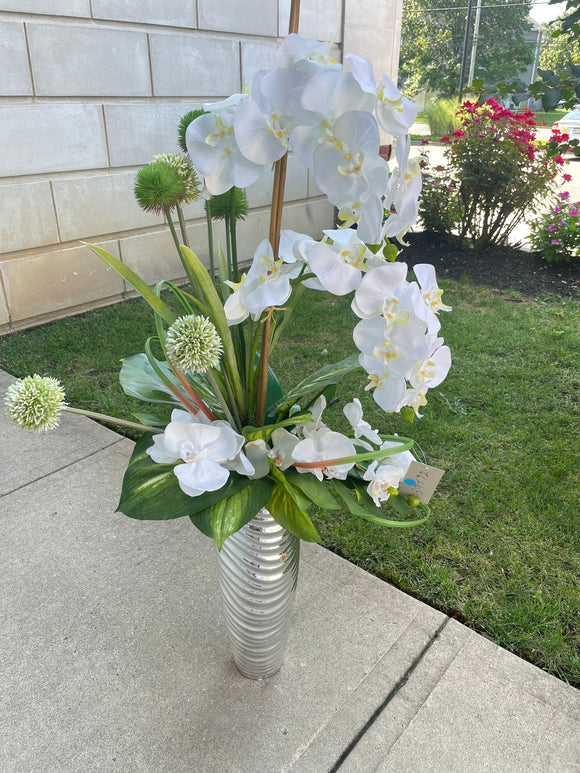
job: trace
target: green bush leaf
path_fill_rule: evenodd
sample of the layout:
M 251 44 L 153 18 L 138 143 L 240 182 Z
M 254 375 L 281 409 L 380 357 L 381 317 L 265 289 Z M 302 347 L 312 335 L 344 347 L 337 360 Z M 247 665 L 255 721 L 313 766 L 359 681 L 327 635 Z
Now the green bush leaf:
M 327 386 L 336 384 L 346 375 L 360 368 L 357 354 L 350 356 L 339 362 L 326 365 L 310 376 L 305 379 L 292 389 L 287 392 L 283 399 L 274 404 L 270 409 L 271 414 L 281 409 L 286 405 L 291 404 L 303 396 L 317 391 L 321 391 Z
M 231 496 L 245 487 L 257 483 L 235 473 L 231 473 L 227 483 L 219 490 L 205 493 L 197 497 L 190 497 L 181 490 L 171 464 L 157 464 L 146 454 L 146 450 L 153 444 L 151 433 L 146 433 L 137 443 L 124 476 L 120 501 L 117 509 L 129 517 L 141 520 L 167 520 L 187 516 L 191 517 L 201 511 L 210 508 L 216 503 Z M 196 523 L 203 532 L 213 538 L 213 530 L 206 531 Z
M 542 96 L 542 105 L 545 111 L 550 111 L 554 109 L 560 101 L 562 97 L 562 93 L 561 89 L 551 89 Z
M 270 498 L 272 492 L 273 482 L 268 478 L 251 481 L 246 479 L 248 484 L 230 496 L 217 502 L 210 507 L 190 516 L 193 523 L 205 534 L 213 538 L 220 550 L 226 539 L 255 517 L 259 510 L 264 507 Z

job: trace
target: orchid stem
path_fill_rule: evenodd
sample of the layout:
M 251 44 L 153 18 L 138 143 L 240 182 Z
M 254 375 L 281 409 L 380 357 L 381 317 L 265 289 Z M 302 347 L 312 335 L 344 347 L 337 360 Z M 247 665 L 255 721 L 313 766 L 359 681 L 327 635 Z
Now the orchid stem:
M 99 413 L 66 406 L 61 409 L 67 412 L 84 416 L 120 426 L 138 430 L 145 432 L 150 432 L 157 433 L 161 431 L 157 428 L 141 424 L 120 419 Z
M 179 223 L 184 245 L 189 247 L 189 242 L 186 227 L 185 221 L 182 209 L 179 203 L 176 207 Z

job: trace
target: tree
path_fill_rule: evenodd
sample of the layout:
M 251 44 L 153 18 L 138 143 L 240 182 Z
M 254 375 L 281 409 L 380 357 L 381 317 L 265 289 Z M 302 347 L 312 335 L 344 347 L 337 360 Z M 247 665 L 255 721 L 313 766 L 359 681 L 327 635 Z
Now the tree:
M 558 31 L 558 36 L 553 37 L 551 31 L 547 31 L 543 37 L 539 63 L 540 68 L 571 76 L 572 72 L 571 65 L 576 65 L 580 64 L 580 39 L 569 38 L 567 35 L 561 35 L 562 21 L 560 18 L 553 26 L 554 31 Z
M 423 89 L 440 91 L 450 95 L 458 93 L 466 18 L 466 0 L 404 0 L 400 68 L 400 83 L 407 96 L 414 96 Z M 519 5 L 509 4 L 501 0 L 485 0 L 481 13 L 475 75 L 490 83 L 516 78 L 534 60 L 534 45 L 524 39 L 524 34 L 532 28 L 526 18 L 530 11 L 530 4 Z M 472 38 L 474 17 L 473 13 L 470 41 Z M 438 7 L 451 10 L 433 10 Z

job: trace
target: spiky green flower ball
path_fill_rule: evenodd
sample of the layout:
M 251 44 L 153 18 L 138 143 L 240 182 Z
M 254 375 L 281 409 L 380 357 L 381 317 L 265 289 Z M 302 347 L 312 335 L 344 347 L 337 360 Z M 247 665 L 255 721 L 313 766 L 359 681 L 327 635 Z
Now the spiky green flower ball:
M 8 388 L 5 398 L 6 413 L 11 420 L 18 424 L 21 428 L 38 432 L 54 429 L 58 426 L 62 409 L 66 405 L 64 389 L 57 379 L 50 377 L 44 377 L 37 374 L 18 380 Z
M 236 219 L 241 219 L 245 217 L 248 211 L 248 205 L 246 196 L 243 190 L 234 186 L 228 191 L 222 194 L 212 196 L 206 203 L 206 211 L 209 209 L 212 218 L 216 220 L 222 219 L 234 213 Z
M 187 153 L 186 136 L 187 129 L 194 120 L 207 112 L 202 109 L 195 109 L 189 111 L 184 115 L 181 118 L 178 125 L 178 144 L 183 153 Z
M 183 198 L 183 203 L 188 203 L 199 199 L 199 180 L 189 157 L 182 154 L 161 154 L 153 157 L 153 162 L 163 162 L 174 169 L 179 175 L 185 184 L 185 194 Z
M 186 184 L 177 170 L 163 161 L 155 161 L 143 167 L 137 174 L 134 191 L 138 203 L 145 211 L 159 213 L 169 210 L 182 201 L 186 195 Z
M 211 368 L 218 367 L 223 348 L 222 342 L 214 325 L 210 320 L 203 316 L 189 315 L 178 318 L 168 329 L 166 339 L 166 351 L 168 359 L 183 371 L 204 372 Z

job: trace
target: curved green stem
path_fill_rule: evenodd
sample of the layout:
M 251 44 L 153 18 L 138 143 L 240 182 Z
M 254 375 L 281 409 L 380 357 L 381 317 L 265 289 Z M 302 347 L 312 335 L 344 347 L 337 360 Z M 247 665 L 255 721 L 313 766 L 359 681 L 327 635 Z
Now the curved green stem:
M 159 428 L 149 426 L 116 418 L 103 414 L 86 410 L 66 406 L 61 409 L 69 413 L 87 416 L 87 417 L 100 420 L 109 423 L 146 432 L 160 433 Z

